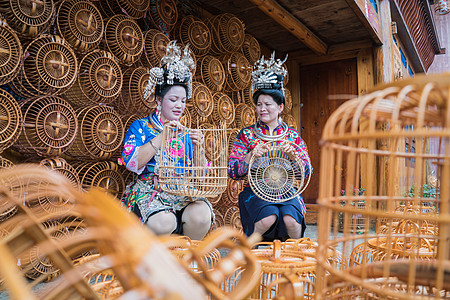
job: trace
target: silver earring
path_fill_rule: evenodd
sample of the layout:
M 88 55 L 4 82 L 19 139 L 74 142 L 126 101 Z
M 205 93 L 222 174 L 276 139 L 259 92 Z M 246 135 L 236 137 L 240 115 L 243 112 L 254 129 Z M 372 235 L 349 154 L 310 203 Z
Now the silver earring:
M 160 111 L 161 109 L 161 105 L 158 104 L 156 108 L 157 111 Z

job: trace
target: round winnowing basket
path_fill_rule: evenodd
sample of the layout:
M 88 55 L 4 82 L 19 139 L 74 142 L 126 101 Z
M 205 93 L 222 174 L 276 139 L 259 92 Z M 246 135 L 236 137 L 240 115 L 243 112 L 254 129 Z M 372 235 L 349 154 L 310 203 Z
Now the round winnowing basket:
M 225 225 L 231 226 L 232 227 L 240 231 L 242 231 L 242 225 L 240 217 L 239 209 L 238 207 L 233 205 L 233 206 L 228 207 L 226 211 L 225 212 L 224 217 Z
M 201 146 L 190 141 L 189 134 L 190 129 L 178 130 L 166 126 L 163 131 L 161 152 L 159 168 L 159 184 L 162 190 L 175 195 L 191 197 L 216 197 L 224 191 L 227 185 L 227 163 L 228 157 L 226 151 L 222 151 L 226 148 L 226 129 L 224 124 L 220 127 L 197 128 L 204 137 L 204 142 Z
M 216 55 L 221 55 L 226 53 L 230 53 L 240 51 L 245 39 L 245 27 L 243 22 L 238 18 L 234 15 L 229 13 L 225 13 L 213 17 L 206 20 L 206 23 L 212 34 L 211 52 Z
M 236 180 L 229 178 L 228 180 L 227 193 L 227 197 L 228 201 L 229 201 L 235 205 L 238 203 L 239 197 L 239 193 L 243 191 L 244 187 L 244 180 Z
M 285 114 L 290 113 L 292 109 L 293 105 L 293 101 L 291 93 L 289 89 L 285 88 L 284 90 L 285 96 L 285 102 L 283 112 Z
M 14 144 L 21 132 L 22 128 L 22 113 L 20 107 L 15 99 L 8 93 L 2 89 L 0 89 L 0 152 L 2 152 L 13 144 Z
M 81 183 L 82 188 L 85 190 L 89 190 L 94 187 L 99 188 L 107 192 L 117 198 L 120 198 L 125 187 L 125 183 L 117 164 L 113 162 L 109 161 L 104 161 L 102 162 L 88 162 L 77 164 L 75 166 L 77 172 Z
M 124 14 L 134 19 L 140 19 L 144 17 L 149 7 L 149 1 L 143 0 L 101 0 L 97 2 L 103 14 L 107 17 L 112 16 L 116 14 Z
M 15 78 L 19 70 L 22 60 L 22 48 L 21 43 L 16 33 L 7 25 L 5 21 L 0 20 L 0 85 L 6 84 Z
M 260 45 L 256 38 L 251 35 L 247 33 L 245 35 L 244 42 L 242 46 L 242 51 L 249 63 L 253 65 L 256 61 L 260 59 L 261 55 L 261 52 Z
M 249 126 L 255 123 L 256 121 L 256 117 L 254 112 L 252 108 L 246 104 L 242 103 L 237 105 L 235 111 L 236 116 L 235 117 L 236 127 L 241 129 Z
M 23 154 L 30 155 L 36 154 L 44 157 L 53 156 L 57 156 L 67 151 L 72 144 L 76 136 L 78 128 L 78 123 L 76 113 L 70 104 L 62 98 L 55 96 L 49 96 L 47 97 L 33 98 L 22 101 L 20 105 L 23 116 L 23 129 L 21 134 L 14 147 Z
M 174 0 L 150 0 L 150 5 L 148 13 L 149 17 L 151 21 L 155 27 L 161 29 L 163 32 L 168 33 L 173 30 L 177 21 L 178 17 L 178 12 L 176 4 Z
M 58 12 L 56 16 L 56 24 L 58 32 L 71 46 L 73 50 L 79 53 L 84 53 L 96 49 L 100 43 L 104 29 L 103 19 L 100 12 L 94 4 L 88 1 L 70 0 L 64 0 L 59 5 Z
M 211 114 L 214 108 L 213 98 L 211 92 L 208 87 L 201 83 L 197 82 L 193 82 L 192 100 L 194 108 L 192 111 L 198 116 L 206 118 Z
M 211 45 L 211 34 L 209 29 L 205 23 L 199 19 L 191 15 L 190 15 L 183 18 L 180 23 L 176 31 L 178 37 L 180 42 L 185 45 L 189 45 L 190 49 L 192 50 L 196 57 L 200 57 L 204 56 L 209 52 Z
M 108 104 L 113 102 L 118 96 L 121 90 L 123 78 L 121 69 L 115 57 L 109 52 L 98 50 L 94 50 L 94 51 L 87 53 L 82 59 L 79 66 L 79 73 L 76 81 L 70 90 L 65 93 L 65 97 L 73 104 L 77 106 L 84 107 L 88 104 Z
M 45 166 L 53 170 L 55 170 L 62 174 L 65 177 L 72 183 L 75 188 L 79 188 L 80 187 L 80 183 L 79 178 L 76 171 L 65 159 L 61 158 L 57 157 L 59 158 L 47 158 L 40 161 L 40 165 Z
M 243 54 L 238 52 L 235 52 L 222 57 L 221 56 L 220 60 L 223 64 L 226 75 L 226 83 L 223 89 L 228 92 L 242 90 L 249 86 L 251 81 L 251 77 L 252 67 Z
M 139 60 L 143 51 L 143 34 L 138 24 L 132 19 L 124 15 L 116 15 L 104 21 L 105 23 L 105 28 L 104 43 L 108 51 L 112 53 L 119 61 L 123 65 L 129 66 Z
M 215 91 L 221 91 L 224 85 L 225 81 L 225 74 L 223 66 L 219 59 L 209 55 L 208 55 L 199 60 L 200 67 L 199 65 L 200 72 L 200 76 L 202 81 L 210 90 Z
M 235 110 L 233 101 L 224 93 L 217 92 L 213 94 L 214 110 L 212 114 L 212 117 L 216 125 L 221 122 L 225 122 L 227 126 L 231 125 L 234 121 L 235 117 Z
M 159 66 L 160 62 L 162 58 L 166 53 L 166 48 L 170 40 L 162 31 L 154 29 L 150 29 L 145 32 L 144 39 L 144 53 L 142 59 L 145 66 L 151 68 Z
M 301 151 L 297 144 L 287 141 L 276 141 L 263 144 L 270 148 L 260 157 L 252 156 L 249 164 L 248 179 L 253 192 L 260 198 L 265 201 L 277 203 L 284 202 L 299 196 L 307 186 L 311 176 L 307 176 L 305 169 L 299 155 L 290 158 L 285 152 L 283 146 L 288 145 L 295 148 L 297 152 Z
M 134 114 L 146 114 L 155 109 L 157 105 L 154 94 L 152 94 L 147 98 L 144 97 L 144 90 L 148 82 L 150 74 L 149 70 L 144 67 L 132 67 L 125 70 L 123 74 L 123 84 L 120 96 L 117 99 L 114 104 L 118 112 L 125 115 Z
M 449 238 L 450 221 L 448 217 L 450 193 L 450 98 L 449 94 L 450 78 L 448 74 L 419 76 L 376 87 L 373 92 L 346 102 L 333 112 L 322 131 L 319 202 L 319 228 L 318 275 L 317 290 L 319 299 L 338 298 L 349 292 L 367 295 L 380 299 L 441 299 L 449 297 L 450 289 L 448 275 L 450 271 Z M 322 250 L 330 246 L 343 249 L 348 253 L 353 250 L 351 266 L 344 270 L 339 270 L 324 263 Z M 435 174 L 441 184 L 439 188 L 430 187 L 428 180 L 430 174 Z M 355 247 L 362 243 L 368 251 Z M 379 220 L 383 227 L 375 228 Z
M 25 98 L 36 96 L 57 95 L 66 91 L 74 84 L 78 71 L 77 58 L 70 45 L 59 36 L 43 35 L 30 42 L 24 51 L 28 55 L 24 56 L 24 61 L 17 76 L 11 83 L 11 87 L 16 94 Z
M 19 0 L 0 0 L 0 9 L 8 24 L 20 35 L 25 38 L 34 38 L 49 28 L 54 11 L 54 4 L 52 0 L 32 1 L 28 2 Z
M 296 121 L 294 117 L 290 114 L 282 114 L 282 118 L 285 123 L 290 127 L 295 129 L 298 130 L 297 122 Z
M 90 106 L 76 110 L 79 128 L 76 138 L 72 146 L 68 151 L 68 154 L 73 157 L 84 160 L 88 160 L 109 159 L 122 144 L 124 136 L 124 130 L 122 121 L 120 117 L 112 108 L 105 106 Z

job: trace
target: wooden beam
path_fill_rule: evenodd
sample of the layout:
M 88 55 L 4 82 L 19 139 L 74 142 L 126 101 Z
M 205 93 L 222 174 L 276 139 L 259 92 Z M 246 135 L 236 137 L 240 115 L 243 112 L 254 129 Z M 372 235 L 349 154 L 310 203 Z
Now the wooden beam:
M 368 31 L 370 35 L 374 42 L 378 45 L 382 45 L 382 40 L 379 35 L 379 34 L 372 26 L 367 18 L 364 13 L 356 2 L 355 0 L 346 0 L 346 1 L 350 8 L 352 8 L 356 15 L 360 20 L 363 25 Z
M 322 55 L 326 54 L 328 46 L 307 27 L 302 23 L 295 17 L 287 11 L 274 0 L 249 0 L 254 4 L 266 14 L 270 17 L 275 21 L 285 28 L 300 40 L 308 47 L 316 53 Z

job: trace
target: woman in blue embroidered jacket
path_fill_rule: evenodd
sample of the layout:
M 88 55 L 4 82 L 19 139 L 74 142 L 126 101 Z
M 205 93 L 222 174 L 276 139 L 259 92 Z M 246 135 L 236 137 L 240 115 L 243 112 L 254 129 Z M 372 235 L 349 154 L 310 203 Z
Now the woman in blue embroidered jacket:
M 122 200 L 122 204 L 132 211 L 157 235 L 176 233 L 186 235 L 193 239 L 199 240 L 203 238 L 209 230 L 214 217 L 211 205 L 207 199 L 200 198 L 193 202 L 186 197 L 176 196 L 160 190 L 158 183 L 158 165 L 160 152 L 163 124 L 167 122 L 178 130 L 184 129 L 178 121 L 185 110 L 187 94 L 191 91 L 188 83 L 191 79 L 190 69 L 184 68 L 189 62 L 179 58 L 181 53 L 174 43 L 169 43 L 164 67 L 153 70 L 158 82 L 149 82 L 150 92 L 153 91 L 151 85 L 155 86 L 155 93 L 158 105 L 156 111 L 149 116 L 135 121 L 131 125 L 126 135 L 121 161 L 129 170 L 138 174 L 137 180 L 126 187 Z M 191 130 L 179 141 L 184 142 L 183 148 L 186 158 L 181 161 L 192 162 L 193 148 L 202 150 L 204 138 L 199 130 Z M 172 61 L 166 58 L 172 54 Z M 164 76 L 158 79 L 158 75 Z
M 242 179 L 247 175 L 249 164 L 252 156 L 261 157 L 269 148 L 263 145 L 257 148 L 256 146 L 272 140 L 277 140 L 287 154 L 292 157 L 299 155 L 307 176 L 311 174 L 312 168 L 306 145 L 296 130 L 288 127 L 285 123 L 281 121 L 280 115 L 283 110 L 285 98 L 281 90 L 285 69 L 281 67 L 282 62 L 274 60 L 274 55 L 270 61 L 261 60 L 256 63 L 260 67 L 252 73 L 253 85 L 256 91 L 253 95 L 253 99 L 256 105 L 256 110 L 259 120 L 256 124 L 242 129 L 235 140 L 229 159 L 228 170 L 229 176 L 234 179 Z M 239 195 L 239 205 L 241 221 L 244 232 L 248 235 L 257 232 L 263 235 L 264 240 L 269 241 L 274 239 L 299 238 L 303 237 L 306 226 L 304 220 L 306 209 L 302 197 L 295 198 L 285 202 L 275 203 L 265 201 L 257 197 L 248 184 Z M 281 141 L 289 141 L 298 145 L 297 150 L 289 143 L 285 143 Z

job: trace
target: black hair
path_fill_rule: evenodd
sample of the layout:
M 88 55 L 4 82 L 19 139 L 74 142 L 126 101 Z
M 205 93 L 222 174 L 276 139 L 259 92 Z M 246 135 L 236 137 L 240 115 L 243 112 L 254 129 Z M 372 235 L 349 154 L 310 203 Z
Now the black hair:
M 180 83 L 176 83 L 172 85 L 165 84 L 159 85 L 156 86 L 155 92 L 155 96 L 157 96 L 161 97 L 161 101 L 167 93 L 172 87 L 177 86 L 182 86 L 185 90 L 187 96 L 188 90 L 188 88 L 186 84 Z
M 285 104 L 285 98 L 281 90 L 277 89 L 258 89 L 253 95 L 253 100 L 256 106 L 260 95 L 268 95 L 272 97 L 273 99 L 278 105 Z

